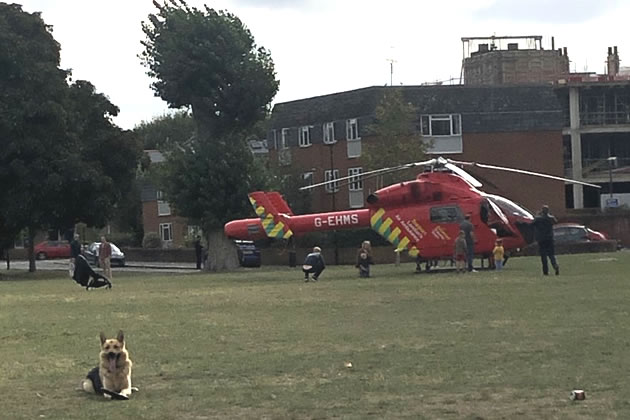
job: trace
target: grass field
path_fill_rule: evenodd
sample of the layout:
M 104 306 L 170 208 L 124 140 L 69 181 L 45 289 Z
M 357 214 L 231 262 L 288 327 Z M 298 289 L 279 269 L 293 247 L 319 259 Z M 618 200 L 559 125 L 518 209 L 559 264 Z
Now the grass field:
M 114 289 L 85 291 L 61 273 L 1 272 L 0 281 L 0 419 L 83 419 L 342 418 L 573 419 L 630 418 L 630 309 L 630 252 L 560 256 L 561 276 L 542 277 L 537 258 L 512 258 L 503 272 L 416 274 L 412 265 L 374 265 L 373 278 L 359 279 L 352 267 L 328 267 L 319 283 L 303 283 L 298 269 L 280 268 L 242 271 L 228 274 L 127 275 L 116 273 Z M 126 402 L 109 401 L 75 390 L 80 380 L 97 362 L 100 330 L 112 337 L 123 328 L 134 364 L 133 381 L 141 390 Z M 568 400 L 572 389 L 585 389 L 587 400 L 579 402 Z

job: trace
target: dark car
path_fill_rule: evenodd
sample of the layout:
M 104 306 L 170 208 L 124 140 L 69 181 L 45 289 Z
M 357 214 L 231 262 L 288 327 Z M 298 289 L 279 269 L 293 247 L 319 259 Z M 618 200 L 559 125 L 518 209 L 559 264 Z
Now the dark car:
M 46 240 L 35 245 L 34 249 L 34 253 L 37 259 L 40 260 L 55 258 L 69 258 L 71 254 L 70 245 L 68 241 L 58 241 Z
M 260 251 L 256 246 L 253 241 L 240 240 L 236 240 L 235 243 L 237 247 L 237 252 L 238 256 L 239 264 L 244 267 L 261 267 L 261 255 Z
M 82 252 L 89 263 L 98 267 L 99 265 L 99 250 L 101 243 L 99 242 L 93 242 Z M 112 248 L 111 263 L 113 265 L 125 266 L 125 254 L 114 244 L 110 242 L 111 248 Z
M 557 243 L 581 242 L 600 241 L 608 240 L 607 235 L 601 232 L 596 231 L 585 226 L 575 223 L 562 223 L 554 225 L 554 241 Z

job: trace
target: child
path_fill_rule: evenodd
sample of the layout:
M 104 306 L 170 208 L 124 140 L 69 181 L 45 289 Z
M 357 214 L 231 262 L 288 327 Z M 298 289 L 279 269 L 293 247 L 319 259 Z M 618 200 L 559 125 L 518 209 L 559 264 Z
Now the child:
M 370 277 L 370 265 L 372 264 L 371 249 L 371 245 L 370 241 L 363 241 L 362 245 L 357 254 L 357 262 L 356 266 L 359 270 L 360 277 Z
M 498 271 L 502 270 L 503 264 L 504 254 L 504 250 L 503 243 L 502 239 L 497 239 L 495 243 L 495 246 L 492 252 L 493 254 L 496 270 Z
M 466 271 L 467 253 L 467 246 L 464 231 L 460 231 L 455 241 L 454 248 L 454 258 L 456 262 L 456 272 L 458 273 Z

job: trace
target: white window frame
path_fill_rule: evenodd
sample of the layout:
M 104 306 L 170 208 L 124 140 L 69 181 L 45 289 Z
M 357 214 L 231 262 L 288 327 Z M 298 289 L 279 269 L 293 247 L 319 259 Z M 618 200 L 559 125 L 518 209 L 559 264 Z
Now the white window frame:
M 156 193 L 158 212 L 158 216 L 169 216 L 173 213 L 171 211 L 170 205 L 167 201 L 163 200 L 164 196 L 164 195 L 163 191 L 159 190 Z
M 289 148 L 288 138 L 289 132 L 289 128 L 282 128 L 281 133 L 281 143 L 280 148 L 281 150 L 285 150 Z
M 312 126 L 303 126 L 298 129 L 298 139 L 299 147 L 303 148 L 308 147 L 312 145 L 311 141 L 310 130 Z
M 334 128 L 334 122 L 327 122 L 323 124 L 323 143 L 326 144 L 332 144 L 336 143 Z
M 325 182 L 332 181 L 336 180 L 340 178 L 338 169 L 334 169 L 332 170 L 325 170 L 324 174 L 324 178 Z M 329 193 L 333 193 L 339 191 L 339 183 L 337 182 L 332 182 L 325 185 L 325 190 Z
M 461 125 L 461 114 L 433 114 L 429 115 L 421 115 L 421 124 L 422 134 L 427 136 L 434 137 L 459 136 L 462 134 Z M 435 122 L 443 122 L 448 120 L 450 131 L 448 134 L 435 134 L 433 124 Z
M 161 223 L 159 226 L 159 231 L 160 237 L 163 242 L 172 242 L 173 240 L 173 228 L 172 223 Z
M 348 168 L 348 177 L 354 177 L 349 179 L 349 183 L 348 186 L 350 191 L 363 191 L 363 180 L 358 176 L 362 174 L 362 167 Z
M 350 119 L 346 120 L 346 139 L 349 140 L 360 140 L 359 131 L 358 119 L 356 118 L 352 118 L 354 119 Z

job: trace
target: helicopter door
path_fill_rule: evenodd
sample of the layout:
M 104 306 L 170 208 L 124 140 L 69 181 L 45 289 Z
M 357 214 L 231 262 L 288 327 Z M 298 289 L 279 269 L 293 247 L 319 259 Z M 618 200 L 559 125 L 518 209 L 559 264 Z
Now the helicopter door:
M 511 228 L 508 219 L 500 208 L 495 204 L 492 201 L 484 199 L 481 203 L 480 214 L 481 220 L 490 228 L 494 230 L 498 237 L 514 236 L 514 233 Z
M 423 249 L 426 257 L 431 258 L 438 258 L 447 255 L 452 255 L 452 245 L 460 229 L 460 224 L 463 219 L 463 213 L 460 207 L 456 205 L 446 205 L 442 206 L 430 207 L 430 228 Z

